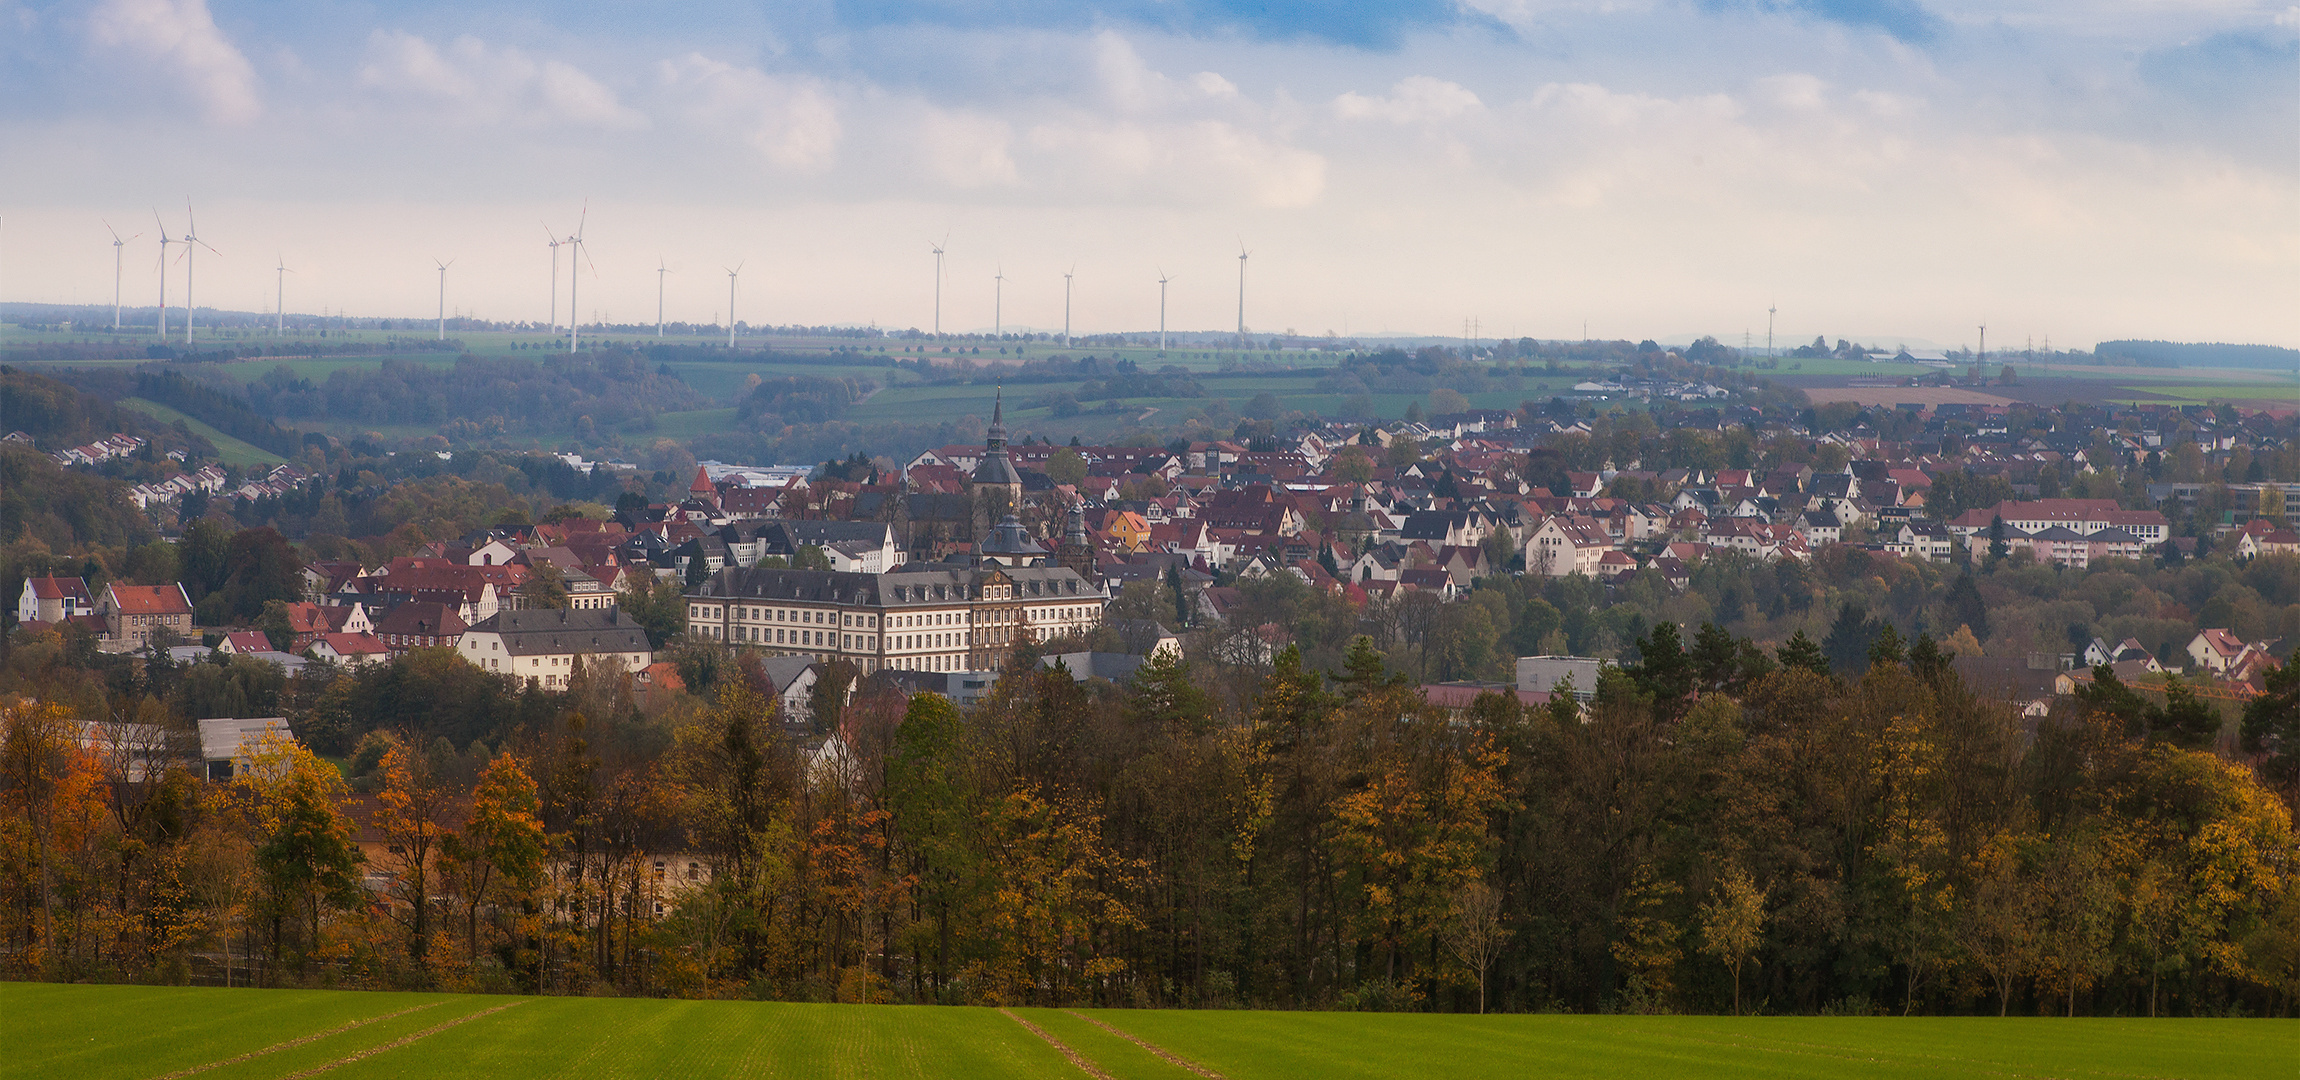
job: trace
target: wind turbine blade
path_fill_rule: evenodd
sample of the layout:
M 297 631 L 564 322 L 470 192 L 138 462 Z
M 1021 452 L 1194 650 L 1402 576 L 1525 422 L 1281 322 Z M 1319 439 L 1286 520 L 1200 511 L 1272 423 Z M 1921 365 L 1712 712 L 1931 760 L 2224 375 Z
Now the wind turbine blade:
M 155 222 L 162 240 L 163 244 L 170 242 L 167 237 L 164 224 L 154 207 Z
M 204 247 L 220 257 L 222 253 L 216 250 L 203 239 L 192 237 L 191 239 L 202 247 Z
M 115 246 L 124 243 L 119 236 L 116 230 L 109 225 L 108 220 L 100 219 L 105 225 L 107 229 L 114 236 Z

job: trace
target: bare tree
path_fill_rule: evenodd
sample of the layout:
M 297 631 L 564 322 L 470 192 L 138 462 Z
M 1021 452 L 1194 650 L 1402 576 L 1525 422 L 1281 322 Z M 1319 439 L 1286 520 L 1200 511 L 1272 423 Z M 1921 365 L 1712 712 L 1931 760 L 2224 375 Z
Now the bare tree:
M 1487 973 L 1512 932 L 1501 924 L 1501 893 L 1481 881 L 1469 883 L 1456 893 L 1452 906 L 1453 919 L 1444 936 L 1449 951 L 1476 975 L 1479 989 L 1479 1014 L 1486 1012 Z

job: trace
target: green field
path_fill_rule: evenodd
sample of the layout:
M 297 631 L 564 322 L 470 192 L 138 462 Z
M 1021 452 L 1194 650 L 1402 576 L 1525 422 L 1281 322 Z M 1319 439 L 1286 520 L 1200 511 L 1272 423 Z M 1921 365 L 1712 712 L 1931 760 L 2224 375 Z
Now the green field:
M 1561 1015 L 1490 1016 L 1332 1013 L 958 1008 L 85 986 L 0 983 L 0 1037 L 9 1049 L 0 1077 L 147 1080 L 195 1072 L 222 1080 L 276 1080 L 296 1076 L 618 1080 L 627 1077 L 1076 1077 L 1093 1074 L 1141 1080 L 1214 1076 L 1233 1080 L 1435 1076 L 1518 1080 L 1536 1077 L 1921 1077 L 2006 1076 L 2246 1078 L 2293 1075 L 2300 1058 L 2300 1025 L 2281 1020 L 1612 1017 Z
M 140 411 L 170 425 L 182 420 L 188 429 L 206 439 L 214 446 L 226 466 L 269 466 L 283 463 L 285 459 L 214 428 L 169 406 L 139 398 L 123 398 L 117 404 Z
M 2202 385 L 2126 384 L 2123 389 L 2169 398 L 2198 402 L 2269 401 L 2279 400 L 2300 405 L 2300 383 L 2287 381 L 2279 383 L 2260 382 L 2242 383 L 2236 382 Z

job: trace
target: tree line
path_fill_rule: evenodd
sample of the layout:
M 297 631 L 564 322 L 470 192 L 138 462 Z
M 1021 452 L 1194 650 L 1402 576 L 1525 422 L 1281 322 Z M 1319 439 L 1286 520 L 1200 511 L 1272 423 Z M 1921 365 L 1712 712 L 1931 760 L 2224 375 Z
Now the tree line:
M 1859 673 L 1835 674 L 1821 646 L 1799 635 L 1772 653 L 1710 626 L 1688 643 L 1662 622 L 1586 703 L 1485 694 L 1464 709 L 1438 708 L 1363 639 L 1323 673 L 1284 649 L 1240 693 L 1164 653 L 1122 685 L 1079 681 L 1025 653 L 975 708 L 866 679 L 849 702 L 818 694 L 817 737 L 789 719 L 754 657 L 690 666 L 700 692 L 642 708 L 624 672 L 586 669 L 568 692 L 489 697 L 496 728 L 463 751 L 414 707 L 363 735 L 342 769 L 288 742 L 266 744 L 229 783 L 125 753 L 69 703 L 7 705 L 0 824 L 5 963 L 20 978 L 171 978 L 230 965 L 265 982 L 831 1000 L 1458 1011 L 1497 1010 L 2289 1015 L 2300 987 L 2300 889 L 2287 774 L 2206 750 L 2171 707 L 2134 703 L 2109 685 L 2030 719 L 1968 690 L 1933 640 L 1880 633 Z M 358 698 L 467 699 L 490 677 L 420 654 Z M 2266 763 L 2299 732 L 2300 681 L 2282 673 L 2246 723 L 2248 752 Z

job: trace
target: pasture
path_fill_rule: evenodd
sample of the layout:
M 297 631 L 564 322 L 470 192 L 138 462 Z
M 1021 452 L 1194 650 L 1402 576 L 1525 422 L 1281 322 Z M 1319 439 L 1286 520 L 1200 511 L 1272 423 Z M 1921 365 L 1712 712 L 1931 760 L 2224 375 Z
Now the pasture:
M 89 1080 L 174 1080 L 212 1073 L 216 1080 L 284 1080 L 311 1076 L 619 1080 L 626 1077 L 978 1077 L 1261 1080 L 1435 1076 L 1467 1078 L 1578 1077 L 1958 1077 L 1971 1075 L 2230 1078 L 2290 1075 L 2300 1055 L 2300 1026 L 2281 1020 L 1978 1018 L 1768 1018 L 1414 1014 L 885 1006 L 94 986 L 0 983 L 0 1035 L 12 1050 L 0 1077 Z

